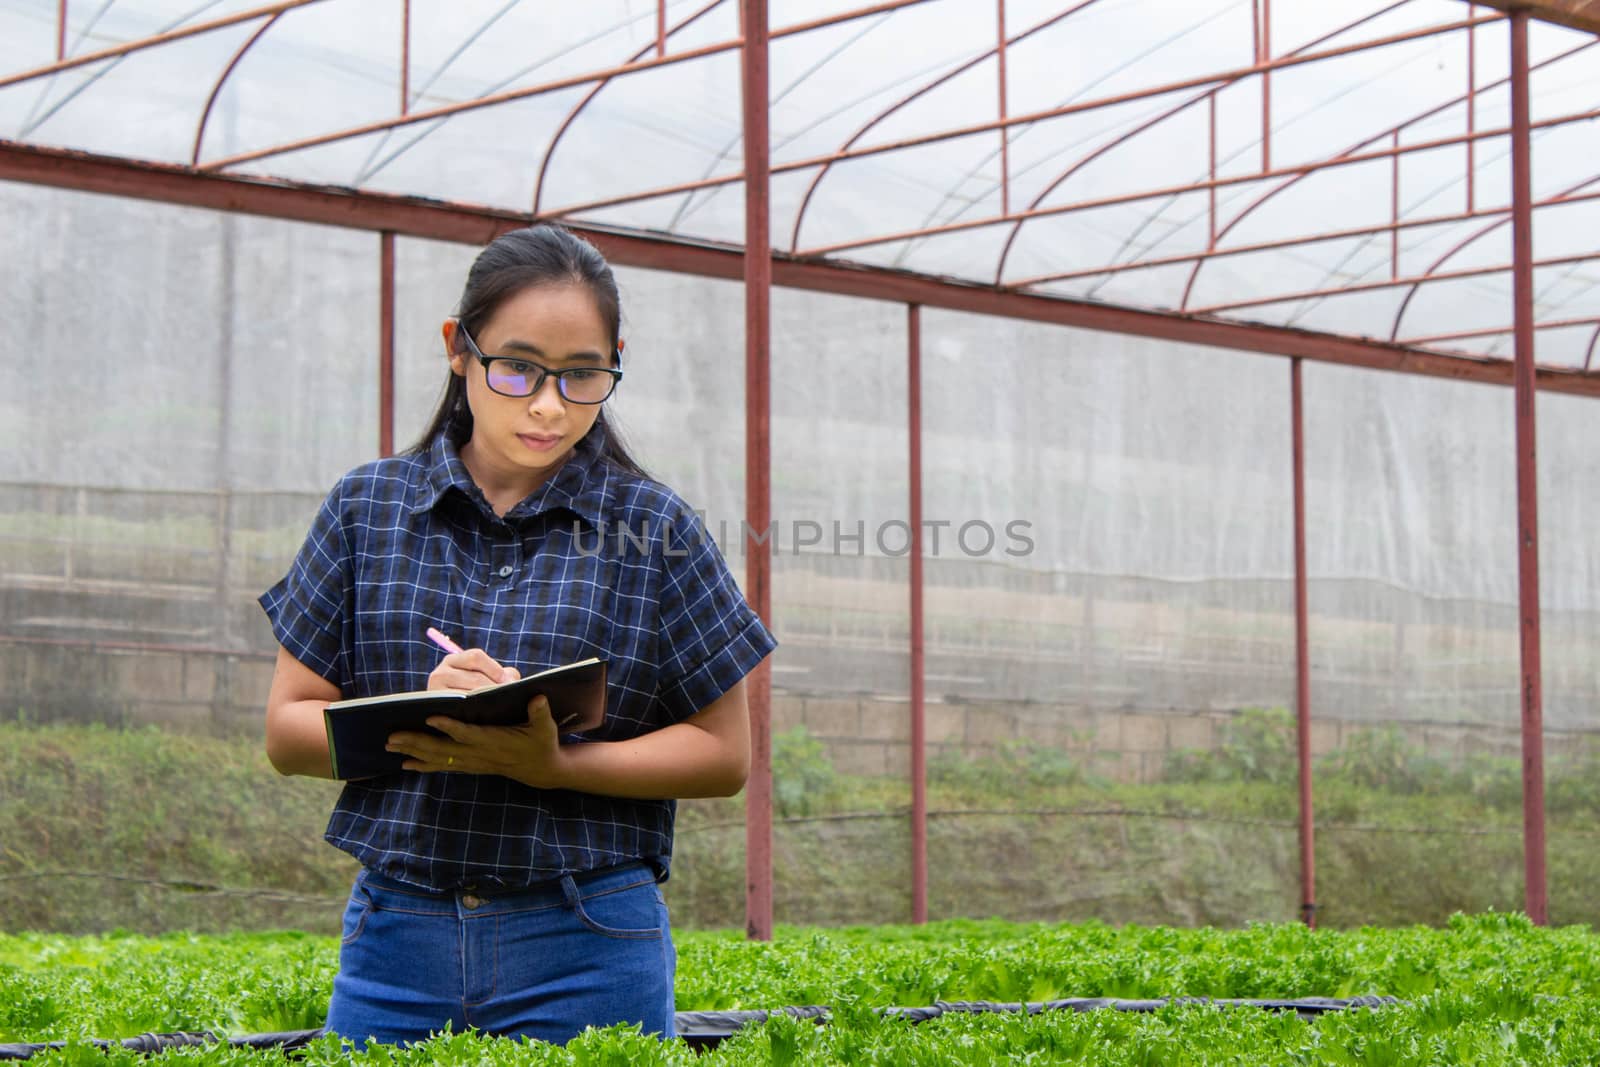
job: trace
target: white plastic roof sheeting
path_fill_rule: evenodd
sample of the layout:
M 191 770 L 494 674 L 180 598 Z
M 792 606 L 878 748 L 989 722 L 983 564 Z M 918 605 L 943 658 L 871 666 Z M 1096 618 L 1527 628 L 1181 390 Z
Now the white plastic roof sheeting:
M 1508 360 L 1511 322 L 1510 224 L 1508 135 L 1452 144 L 1295 175 L 1295 166 L 1503 130 L 1509 124 L 1509 26 L 1499 11 L 1454 0 L 1253 3 L 1249 0 L 937 0 L 863 7 L 838 0 L 774 0 L 770 7 L 771 231 L 775 248 L 1060 296 L 1406 342 Z M 598 83 L 586 76 L 657 59 L 657 5 L 641 0 L 546 3 L 529 0 L 69 0 L 61 39 L 57 4 L 44 0 L 0 0 L 0 137 L 33 144 L 456 201 L 739 246 L 744 227 L 737 4 L 727 0 L 666 3 L 662 62 Z M 1594 120 L 1560 120 L 1600 109 L 1600 56 L 1595 35 L 1537 21 L 1531 27 L 1534 202 L 1600 193 L 1600 129 Z M 1593 368 L 1600 323 L 1600 198 L 1535 211 L 1537 361 L 1551 367 Z M 994 122 L 1000 114 L 1000 20 L 1004 19 L 1005 114 L 1069 113 L 822 165 L 832 155 Z M 107 49 L 234 18 L 222 27 L 20 81 L 18 75 Z M 1262 21 L 1271 58 L 1341 53 L 1247 77 Z M 275 150 L 441 109 L 440 116 L 288 151 Z M 721 184 L 618 204 L 596 203 L 720 177 Z M 1284 245 L 1290 239 L 1350 231 L 1355 235 Z M 1270 97 L 1270 145 L 1263 136 L 1263 93 Z M 1406 278 L 1450 274 L 1414 287 Z

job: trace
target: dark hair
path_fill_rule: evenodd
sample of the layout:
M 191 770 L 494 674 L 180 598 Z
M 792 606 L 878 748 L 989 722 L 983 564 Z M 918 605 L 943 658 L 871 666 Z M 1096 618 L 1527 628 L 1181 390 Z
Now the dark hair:
M 474 337 L 506 300 L 527 289 L 541 286 L 582 285 L 592 296 L 620 365 L 620 295 L 610 266 L 593 245 L 557 224 L 543 223 L 502 233 L 480 252 L 469 271 L 456 314 L 459 325 Z M 473 422 L 466 398 L 465 379 L 451 372 L 441 401 L 425 432 L 410 451 L 424 453 L 439 434 L 449 433 L 459 446 L 470 437 Z M 603 405 L 596 422 L 606 437 L 602 458 L 638 476 L 649 477 L 628 451 L 615 426 L 608 423 Z

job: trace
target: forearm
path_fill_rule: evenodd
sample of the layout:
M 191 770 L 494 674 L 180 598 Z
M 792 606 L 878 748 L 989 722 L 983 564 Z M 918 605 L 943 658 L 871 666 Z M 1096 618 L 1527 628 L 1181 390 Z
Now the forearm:
M 305 775 L 324 778 L 333 778 L 323 712 L 328 703 L 339 698 L 340 689 L 299 662 L 285 649 L 280 646 L 266 708 L 266 752 L 274 768 L 284 775 Z
M 733 796 L 745 785 L 749 761 L 748 746 L 709 731 L 692 722 L 681 722 L 626 741 L 565 744 L 552 781 L 528 781 L 532 784 L 626 798 L 651 799 Z
M 324 778 L 333 778 L 323 711 L 329 701 L 317 699 L 306 699 L 268 706 L 266 748 L 269 760 L 278 772 L 285 775 L 302 775 Z

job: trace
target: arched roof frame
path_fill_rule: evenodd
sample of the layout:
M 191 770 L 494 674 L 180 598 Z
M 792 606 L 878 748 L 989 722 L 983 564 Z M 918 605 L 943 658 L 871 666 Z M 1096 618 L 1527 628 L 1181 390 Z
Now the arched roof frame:
M 1314 176 L 1334 167 L 1389 163 L 1395 170 L 1428 152 L 1475 147 L 1508 135 L 1504 126 L 1473 125 L 1470 116 L 1478 98 L 1503 86 L 1506 78 L 1473 79 L 1463 94 L 1423 101 L 1414 115 L 1358 137 L 1341 150 L 1293 159 L 1269 156 L 1271 80 L 1287 71 L 1369 53 L 1378 48 L 1464 38 L 1470 54 L 1474 32 L 1522 6 L 1517 0 L 1371 0 L 1274 51 L 1268 22 L 1285 26 L 1289 0 L 1250 0 L 1252 61 L 1244 64 L 1217 62 L 1188 76 L 1159 82 L 1135 68 L 1131 87 L 1028 111 L 1007 112 L 1007 57 L 1066 27 L 1077 27 L 1088 12 L 1101 17 L 1117 0 L 1063 0 L 1056 11 L 1034 9 L 1029 25 L 1008 27 L 1005 0 L 994 0 L 994 35 L 966 40 L 934 72 L 906 77 L 895 92 L 893 76 L 858 89 L 833 112 L 817 112 L 788 131 L 800 151 L 772 159 L 771 174 L 800 176 L 797 197 L 772 221 L 785 235 L 786 255 L 802 261 L 840 264 L 860 272 L 881 269 L 879 251 L 902 247 L 892 264 L 913 274 L 930 272 L 924 263 L 949 261 L 952 243 L 996 229 L 1003 232 L 986 267 L 954 273 L 936 266 L 930 273 L 954 283 L 1061 299 L 1098 299 L 1109 282 L 1141 271 L 1184 270 L 1182 287 L 1149 307 L 1155 312 L 1287 328 L 1304 310 L 1345 295 L 1405 290 L 1390 321 L 1361 330 L 1362 336 L 1383 336 L 1405 347 L 1436 347 L 1438 334 L 1404 327 L 1416 294 L 1433 283 L 1479 278 L 1501 284 L 1510 264 L 1451 268 L 1450 260 L 1505 224 L 1510 208 L 1474 201 L 1471 185 L 1477 169 L 1470 164 L 1457 182 L 1468 182 L 1466 207 L 1442 212 L 1425 202 L 1402 212 L 1397 201 L 1388 222 L 1332 226 L 1295 233 L 1261 232 L 1245 243 L 1229 244 L 1227 238 Z M 68 54 L 67 3 L 59 3 L 54 52 L 21 70 L 0 70 L 0 93 L 86 69 L 95 77 L 140 52 L 203 39 L 219 31 L 250 27 L 248 37 L 219 57 L 204 100 L 197 100 L 194 134 L 182 161 L 197 172 L 238 175 L 248 181 L 295 179 L 294 158 L 371 134 L 390 135 L 407 126 L 423 130 L 379 161 L 381 141 L 356 175 L 355 188 L 453 117 L 565 90 L 580 89 L 582 94 L 548 135 L 523 147 L 535 157 L 528 217 L 557 217 L 579 224 L 600 212 L 614 228 L 631 207 L 674 196 L 681 199 L 661 240 L 704 244 L 689 218 L 690 197 L 743 182 L 743 170 L 719 170 L 721 152 L 709 148 L 700 176 L 653 186 L 644 172 L 628 188 L 572 203 L 549 203 L 549 181 L 563 157 L 558 151 L 573 128 L 592 118 L 594 102 L 623 79 L 731 54 L 740 46 L 740 37 L 703 33 L 689 46 L 676 42 L 726 0 L 654 6 L 655 39 L 631 45 L 608 64 L 531 82 L 529 67 L 495 90 L 412 110 L 413 95 L 403 88 L 398 114 L 204 158 L 203 145 L 212 111 L 232 76 L 290 14 L 339 6 L 342 0 L 279 0 L 270 4 L 238 0 L 238 9 L 218 17 L 193 19 L 75 55 Z M 1083 194 L 1065 199 L 1060 192 L 1131 145 L 1165 136 L 1173 121 L 1216 109 L 1223 89 L 1258 82 L 1263 100 L 1260 169 L 1219 171 L 1215 142 L 1205 179 L 1165 181 L 1155 171 L 1133 177 L 1124 190 L 1106 193 L 1087 186 Z M 942 192 L 934 174 L 928 187 L 944 202 L 961 204 L 932 226 L 841 231 L 826 189 L 858 188 L 861 164 L 891 172 L 920 149 L 940 150 L 983 142 L 972 163 L 949 170 Z M 1039 249 L 1030 252 L 1031 271 L 1006 279 L 1026 231 L 1049 220 L 1084 219 L 1116 208 L 1144 218 L 1123 233 L 1116 251 L 1099 263 L 1063 261 L 1053 270 L 1039 271 Z M 1077 116 L 1113 114 L 1120 107 L 1124 118 L 1062 161 L 1054 176 L 1039 175 L 1017 209 L 1011 209 L 1017 134 L 1025 129 L 1044 142 L 1059 123 Z M 895 24 L 925 28 L 955 9 L 948 0 L 885 0 L 851 6 L 835 4 L 825 13 L 771 30 L 773 48 L 865 18 L 924 19 Z M 1236 292 L 1211 284 L 1202 304 L 1194 301 L 1207 266 L 1241 256 L 1253 264 L 1284 255 L 1322 261 L 1320 283 Z M 1430 241 L 1453 227 L 1455 247 L 1422 270 L 1377 277 L 1370 262 L 1352 278 L 1344 263 L 1387 236 L 1397 259 L 1403 235 L 1424 233 Z M 935 94 L 986 69 L 998 73 L 995 117 L 985 121 L 930 121 L 927 114 Z M 1600 21 L 1590 0 L 1550 0 L 1532 5 L 1536 16 L 1590 34 L 1600 31 Z M 1465 97 L 1470 125 L 1461 133 L 1403 142 L 1406 133 L 1461 107 Z M 1599 112 L 1592 101 L 1588 107 L 1548 111 L 1535 118 L 1533 129 L 1554 131 L 1593 121 Z M 1535 199 L 1538 209 L 1593 203 L 1587 175 L 1582 182 Z M 1536 268 L 1563 271 L 1583 269 L 1594 250 L 1565 248 L 1535 261 Z M 1207 220 L 1191 216 L 1180 225 L 1163 216 L 1168 208 L 1197 194 L 1205 199 Z M 1540 56 L 1531 69 L 1548 69 L 1596 44 L 1587 37 Z M 862 113 L 827 152 L 811 148 L 837 118 Z M 1205 247 L 1163 249 L 1190 225 L 1206 221 Z M 1590 294 L 1579 285 L 1562 298 L 1574 306 L 1556 322 L 1585 319 Z M 806 246 L 801 237 L 818 211 L 832 214 L 827 236 Z M 1596 343 L 1592 337 L 1571 359 L 1579 373 L 1592 373 Z M 1423 14 L 1356 40 L 1358 29 L 1413 11 Z M 1251 198 L 1224 218 L 1220 201 L 1235 187 Z M 507 0 L 493 15 L 462 31 L 479 34 L 518 3 Z M 71 87 L 85 99 L 68 102 L 66 110 L 81 107 L 100 90 L 87 80 Z M 995 215 L 980 207 L 985 180 L 1004 208 Z M 1157 110 L 1128 120 L 1128 104 L 1155 102 Z M 1475 358 L 1497 358 L 1466 345 L 1448 346 Z M 118 0 L 117 12 L 138 11 L 141 0 Z M 401 54 L 401 84 L 410 77 L 410 57 Z M 1050 155 L 1024 165 L 1036 172 Z M 429 82 L 443 74 L 453 58 L 434 71 Z M 1141 236 L 1159 216 L 1164 226 Z M 992 167 L 998 157 L 1001 174 L 993 180 Z M 516 204 L 486 206 L 516 212 Z M 889 136 L 871 142 L 872 134 L 885 130 Z M 411 0 L 405 0 L 408 35 Z M 599 24 L 596 33 L 618 29 Z M 969 16 L 975 5 L 960 5 Z

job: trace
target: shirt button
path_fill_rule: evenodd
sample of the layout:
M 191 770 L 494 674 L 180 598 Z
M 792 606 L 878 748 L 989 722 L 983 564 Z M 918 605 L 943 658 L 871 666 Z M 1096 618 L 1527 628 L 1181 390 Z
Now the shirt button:
M 509 578 L 513 573 L 514 568 L 510 565 L 504 565 L 498 570 L 498 575 L 502 578 Z
M 478 896 L 471 894 L 462 895 L 461 902 L 462 906 L 469 910 L 473 910 L 479 907 L 482 902 Z

